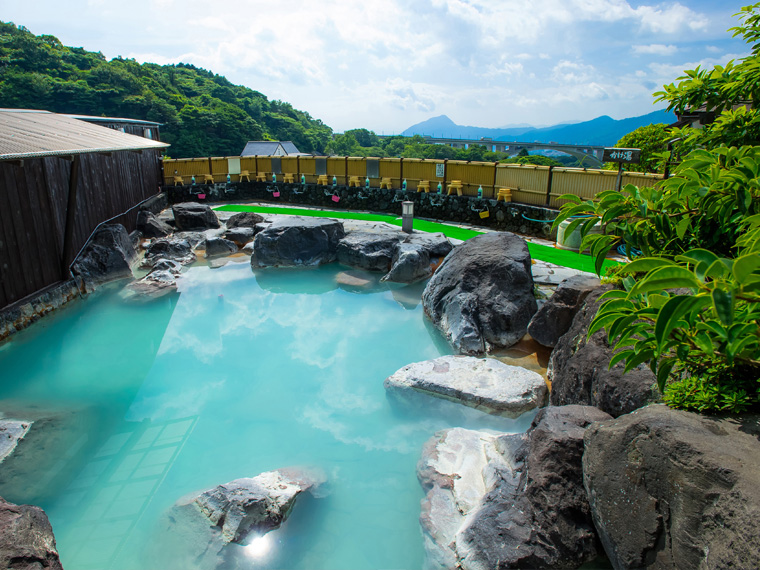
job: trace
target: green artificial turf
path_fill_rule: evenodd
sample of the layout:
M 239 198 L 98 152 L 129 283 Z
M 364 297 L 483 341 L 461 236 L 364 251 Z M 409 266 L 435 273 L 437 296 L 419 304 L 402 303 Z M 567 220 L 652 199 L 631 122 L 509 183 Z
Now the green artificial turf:
M 393 215 L 347 211 L 325 210 L 298 208 L 291 208 L 268 206 L 227 205 L 213 208 L 218 211 L 239 212 L 253 212 L 261 214 L 276 214 L 347 219 L 381 222 L 401 226 L 401 218 Z M 532 258 L 562 266 L 592 273 L 594 272 L 594 260 L 590 256 L 539 244 L 528 242 L 529 250 Z M 465 240 L 480 235 L 484 232 L 453 226 L 448 224 L 424 220 L 414 219 L 414 230 L 441 233 L 452 239 Z M 617 261 L 605 260 L 603 267 L 618 265 Z

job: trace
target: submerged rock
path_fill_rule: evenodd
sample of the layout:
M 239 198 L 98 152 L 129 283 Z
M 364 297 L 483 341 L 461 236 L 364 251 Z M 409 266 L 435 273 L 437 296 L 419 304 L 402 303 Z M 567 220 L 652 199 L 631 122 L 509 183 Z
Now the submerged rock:
M 516 343 L 525 335 L 529 321 L 537 309 L 531 273 L 531 258 L 525 241 L 514 234 L 503 232 L 492 232 L 472 238 L 455 248 L 445 259 L 428 283 L 423 295 L 423 305 L 425 312 L 459 352 L 466 354 L 481 354 L 499 348 L 506 348 Z
M 384 385 L 387 390 L 402 392 L 409 390 L 455 401 L 491 414 L 515 418 L 527 411 L 543 405 L 547 398 L 548 389 L 546 383 L 541 375 L 519 367 L 507 365 L 496 359 L 485 359 L 463 356 L 444 356 L 435 359 L 407 365 L 386 379 Z
M 721 419 L 671 409 L 663 405 L 650 405 L 623 416 L 594 425 L 585 434 L 585 452 L 583 458 L 584 479 L 595 523 L 607 554 L 615 568 L 673 568 L 677 569 L 712 568 L 756 568 L 760 559 L 760 461 L 760 417 L 753 415 Z
M 290 216 L 278 220 L 256 235 L 251 260 L 252 268 L 275 266 L 309 266 L 336 261 L 338 243 L 345 235 L 343 225 L 337 220 Z
M 216 215 L 208 205 L 191 202 L 187 202 L 173 205 L 172 210 L 174 217 L 175 228 L 180 231 L 214 229 L 220 227 L 219 221 Z
M 551 354 L 546 375 L 552 386 L 550 398 L 553 406 L 576 404 L 595 406 L 615 417 L 628 413 L 640 407 L 659 400 L 659 392 L 656 387 L 654 375 L 646 365 L 641 365 L 624 374 L 624 365 L 621 361 L 609 370 L 609 364 L 614 352 L 608 342 L 605 329 L 596 332 L 587 339 L 588 328 L 600 305 L 599 297 L 612 287 L 606 286 L 589 293 L 583 305 L 574 318 L 570 329 L 560 338 Z
M 16 505 L 0 498 L 0 568 L 22 570 L 62 570 L 62 566 L 60 561 L 52 528 L 45 512 L 38 507 L 27 505 Z
M 401 283 L 411 283 L 429 277 L 433 271 L 431 265 L 430 255 L 426 249 L 418 244 L 404 242 L 398 244 L 393 260 L 393 264 L 390 270 L 381 280 Z

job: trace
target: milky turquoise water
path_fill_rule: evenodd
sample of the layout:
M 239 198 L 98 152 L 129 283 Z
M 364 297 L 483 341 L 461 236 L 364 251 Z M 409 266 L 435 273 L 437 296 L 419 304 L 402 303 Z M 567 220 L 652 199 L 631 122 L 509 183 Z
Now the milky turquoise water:
M 184 547 L 168 526 L 165 514 L 178 497 L 228 481 L 287 466 L 316 466 L 325 472 L 328 481 L 316 496 L 301 496 L 289 520 L 259 549 L 235 550 L 226 562 L 226 568 L 359 569 L 421 569 L 424 555 L 418 519 L 423 495 L 414 471 L 423 443 L 438 430 L 456 425 L 522 432 L 532 418 L 501 420 L 458 406 L 400 405 L 386 397 L 383 380 L 404 365 L 452 352 L 424 317 L 419 300 L 424 284 L 392 289 L 377 283 L 361 291 L 336 284 L 337 264 L 309 270 L 267 270 L 254 275 L 248 263 L 232 263 L 220 268 L 192 267 L 183 275 L 178 295 L 143 304 L 127 301 L 118 286 L 73 303 L 0 345 L 0 408 L 7 417 L 24 416 L 41 418 L 16 454 L 0 468 L 0 495 L 11 501 L 36 503 L 46 509 L 54 529 L 62 562 L 66 569 L 203 569 L 207 566 L 183 556 Z

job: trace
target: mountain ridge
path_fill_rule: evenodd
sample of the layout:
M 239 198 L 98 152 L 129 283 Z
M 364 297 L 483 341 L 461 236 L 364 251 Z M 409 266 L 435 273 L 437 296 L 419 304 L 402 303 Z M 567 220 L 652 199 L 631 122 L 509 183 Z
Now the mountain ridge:
M 495 128 L 458 125 L 446 115 L 441 115 L 413 125 L 401 133 L 403 136 L 424 135 L 439 138 L 453 138 L 474 139 L 489 138 L 500 141 L 557 143 L 564 144 L 586 144 L 598 146 L 612 146 L 623 136 L 640 127 L 656 123 L 673 123 L 676 119 L 675 114 L 662 109 L 644 115 L 617 120 L 605 115 L 586 121 L 574 123 L 563 123 L 543 128 L 529 127 Z

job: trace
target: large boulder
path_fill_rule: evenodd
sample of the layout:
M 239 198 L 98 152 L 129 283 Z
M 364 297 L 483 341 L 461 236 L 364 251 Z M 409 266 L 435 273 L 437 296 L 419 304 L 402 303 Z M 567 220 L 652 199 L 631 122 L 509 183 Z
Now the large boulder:
M 338 244 L 345 234 L 342 223 L 336 220 L 293 216 L 289 216 L 276 221 L 255 236 L 251 262 L 252 269 L 271 266 L 312 266 L 336 261 Z
M 353 231 L 346 234 L 340 241 L 337 248 L 337 261 L 346 265 L 366 270 L 387 272 L 390 268 L 399 242 L 404 238 L 404 234 L 394 231 L 378 232 Z
M 23 570 L 62 570 L 53 531 L 47 516 L 43 510 L 36 506 L 11 504 L 0 497 L 0 568 Z
M 515 418 L 528 411 L 545 404 L 548 390 L 543 376 L 520 367 L 507 365 L 496 359 L 483 359 L 466 356 L 443 356 L 438 358 L 411 364 L 403 367 L 385 380 L 384 385 L 387 390 L 398 392 L 410 391 L 455 401 L 491 414 Z
M 98 228 L 72 267 L 73 273 L 84 280 L 86 288 L 90 290 L 101 284 L 111 281 L 124 278 L 133 278 L 132 267 L 136 260 L 136 252 L 126 229 L 121 224 L 104 224 Z
M 553 294 L 539 309 L 532 318 L 528 326 L 528 332 L 533 339 L 544 346 L 553 347 L 557 344 L 559 338 L 569 330 L 574 317 L 580 309 L 587 296 L 594 290 L 600 287 L 600 280 L 592 274 L 581 274 L 566 279 L 560 283 Z
M 175 227 L 180 231 L 202 230 L 219 228 L 220 224 L 216 215 L 208 205 L 191 202 L 172 205 L 172 209 L 174 217 Z
M 172 233 L 173 229 L 165 222 L 157 217 L 151 212 L 147 210 L 140 210 L 137 215 L 136 224 L 136 229 L 146 238 L 156 238 L 165 237 Z
M 585 433 L 584 478 L 595 524 L 608 557 L 616 569 L 629 568 L 710 569 L 757 568 L 760 558 L 760 416 L 711 418 L 688 412 L 672 410 L 663 405 L 651 405 L 619 418 L 594 425 Z
M 525 241 L 514 234 L 503 232 L 492 232 L 470 239 L 453 250 L 445 259 L 428 283 L 423 294 L 423 305 L 425 312 L 460 353 L 477 354 L 513 345 L 525 335 L 529 321 L 537 309 L 531 273 L 531 258 Z
M 503 435 L 455 428 L 439 432 L 425 444 L 417 470 L 419 479 L 426 493 L 422 503 L 421 523 L 427 556 L 426 568 L 472 570 L 519 568 L 574 568 L 598 556 L 598 544 L 582 479 L 581 460 L 585 428 L 592 422 L 611 418 L 597 409 L 579 406 L 541 409 L 526 434 Z
M 242 212 L 233 215 L 227 220 L 226 225 L 227 229 L 238 228 L 255 228 L 257 224 L 264 222 L 264 218 L 260 215 L 252 212 Z
M 192 249 L 191 244 L 186 239 L 176 238 L 161 238 L 153 241 L 147 248 L 142 265 L 146 267 L 153 267 L 161 260 L 168 260 L 175 261 L 183 265 L 187 265 L 196 261 L 196 256 Z
M 659 392 L 656 387 L 654 374 L 643 364 L 624 374 L 624 363 L 618 363 L 610 370 L 609 364 L 614 352 L 608 342 L 605 329 L 596 332 L 587 339 L 588 328 L 600 305 L 599 297 L 612 286 L 604 286 L 590 293 L 582 307 L 576 315 L 568 332 L 560 338 L 551 354 L 546 374 L 552 386 L 550 398 L 551 404 L 557 406 L 575 404 L 595 406 L 615 417 L 628 413 L 649 403 L 659 401 Z
M 235 242 L 223 238 L 215 237 L 208 237 L 205 242 L 205 257 L 207 258 L 225 256 L 238 252 L 238 247 Z

